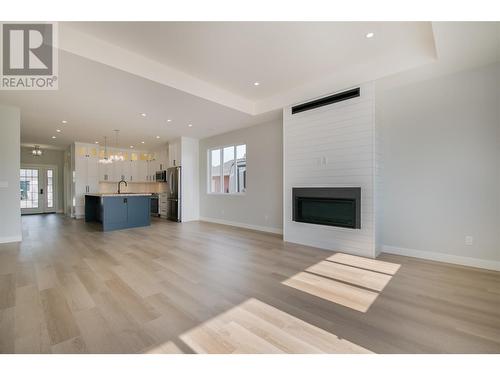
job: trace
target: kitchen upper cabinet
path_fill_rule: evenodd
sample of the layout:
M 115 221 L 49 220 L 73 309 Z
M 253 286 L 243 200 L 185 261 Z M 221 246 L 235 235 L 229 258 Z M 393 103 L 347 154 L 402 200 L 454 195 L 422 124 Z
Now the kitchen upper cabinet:
M 148 182 L 153 182 L 155 181 L 157 168 L 156 167 L 156 152 L 150 152 L 148 155 L 147 166 L 148 172 L 148 176 L 147 178 Z
M 123 160 L 125 161 L 121 161 L 122 167 L 121 171 L 120 180 L 122 179 L 128 182 L 130 182 L 133 178 L 131 175 L 131 169 L 130 160 Z
M 168 166 L 170 167 L 174 167 L 182 165 L 181 160 L 181 139 L 179 138 L 168 144 Z
M 157 161 L 158 171 L 162 171 L 167 169 L 169 167 L 168 162 L 168 145 L 165 145 L 157 154 Z
M 154 152 L 142 152 L 138 151 L 130 152 L 129 150 L 113 149 L 108 149 L 108 155 L 116 154 L 124 156 L 124 161 L 117 161 L 107 164 L 103 164 L 99 163 L 97 171 L 98 181 L 103 182 L 117 182 L 123 179 L 128 182 L 155 182 L 156 178 L 156 171 L 168 169 L 168 156 L 167 145 L 164 148 Z M 102 148 L 99 153 L 100 158 L 104 157 L 104 152 Z
M 118 161 L 113 161 L 110 165 L 111 178 L 111 182 L 117 182 L 121 180 L 122 170 L 122 163 L 124 162 Z
M 143 182 L 147 182 L 148 172 L 148 165 L 146 160 L 138 160 L 137 164 L 138 176 L 138 181 Z
M 102 182 L 111 182 L 112 180 L 111 171 L 112 173 L 112 165 L 110 164 L 99 163 L 98 167 L 99 173 L 99 181 Z
M 136 160 L 130 160 L 129 163 L 129 180 L 126 181 L 135 182 L 141 182 L 139 174 L 139 170 L 138 161 Z

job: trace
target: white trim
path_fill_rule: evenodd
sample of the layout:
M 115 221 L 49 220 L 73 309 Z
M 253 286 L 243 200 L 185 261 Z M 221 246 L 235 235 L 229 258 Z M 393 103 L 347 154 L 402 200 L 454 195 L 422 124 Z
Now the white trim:
M 243 196 L 246 194 L 247 190 L 246 186 L 245 187 L 245 191 L 241 192 L 226 193 L 222 191 L 216 192 L 211 192 L 212 172 L 212 151 L 219 150 L 220 158 L 220 178 L 221 190 L 223 190 L 224 184 L 224 154 L 223 150 L 229 147 L 233 147 L 234 155 L 234 160 L 237 161 L 237 146 L 245 146 L 245 166 L 247 163 L 248 158 L 247 151 L 247 143 L 234 143 L 222 146 L 218 146 L 212 147 L 207 149 L 207 195 L 214 195 L 229 196 L 234 195 L 239 196 Z M 235 185 L 237 184 L 237 180 L 235 178 Z M 245 177 L 245 186 L 247 179 Z
M 214 223 L 231 226 L 243 228 L 252 230 L 264 232 L 278 234 L 283 234 L 283 230 L 281 228 L 277 228 L 264 226 L 260 226 L 249 224 L 237 222 L 214 218 L 204 217 L 200 217 L 199 221 L 202 221 Z
M 26 209 L 25 214 L 36 213 L 58 213 L 60 209 L 59 206 L 59 189 L 58 185 L 59 179 L 59 173 L 58 166 L 54 164 L 47 164 L 25 163 L 21 163 L 20 169 L 43 169 L 46 174 L 47 169 L 51 169 L 54 171 L 53 180 L 53 210 L 47 207 L 45 207 L 47 203 L 47 198 L 44 198 L 44 206 L 41 210 L 41 212 L 32 212 L 26 211 L 30 209 Z M 45 174 L 43 182 L 46 182 L 46 176 Z
M 22 235 L 18 235 L 20 236 L 1 237 L 0 238 L 0 244 L 7 243 L 18 242 L 22 242 Z
M 227 193 L 217 192 L 207 192 L 207 195 L 220 196 L 245 196 L 246 194 L 246 192 Z
M 496 271 L 500 271 L 500 261 L 488 260 L 476 258 L 460 256 L 449 254 L 434 252 L 403 248 L 385 245 L 382 245 L 382 252 L 386 253 L 406 256 L 430 260 L 449 263 L 466 266 L 474 267 Z

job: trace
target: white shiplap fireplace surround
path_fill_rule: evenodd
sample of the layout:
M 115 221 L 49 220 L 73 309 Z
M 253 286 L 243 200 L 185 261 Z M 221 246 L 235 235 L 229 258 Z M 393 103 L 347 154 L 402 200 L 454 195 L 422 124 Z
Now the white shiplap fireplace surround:
M 379 238 L 380 220 L 381 215 L 379 202 L 380 190 L 380 170 L 379 137 L 375 121 L 375 108 L 374 85 L 370 83 L 360 85 L 360 96 L 355 98 L 294 114 L 291 113 L 291 107 L 284 108 L 283 115 L 284 189 L 284 241 L 296 243 L 373 258 L 377 256 L 380 250 Z M 361 229 L 352 229 L 296 222 L 292 221 L 292 187 L 361 187 Z

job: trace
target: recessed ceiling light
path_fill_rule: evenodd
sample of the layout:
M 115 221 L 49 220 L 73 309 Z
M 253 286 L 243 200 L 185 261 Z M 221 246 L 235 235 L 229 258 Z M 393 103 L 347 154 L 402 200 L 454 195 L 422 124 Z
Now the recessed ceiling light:
M 63 120 L 61 121 L 63 124 L 67 124 L 69 122 L 67 120 Z
M 146 113 L 142 113 L 140 114 L 142 117 L 146 117 L 148 115 Z
M 60 133 L 62 131 L 60 129 L 56 129 L 56 132 Z
M 56 139 L 56 136 L 52 136 L 52 139 Z
M 192 124 L 188 124 L 188 127 L 192 127 L 193 125 Z
M 370 32 L 365 35 L 366 37 L 367 38 L 371 38 L 375 35 L 374 34 L 373 32 Z
M 160 136 L 158 135 L 157 134 L 156 139 L 160 139 Z
M 167 119 L 167 122 L 171 122 L 172 120 L 171 119 Z
M 135 147 L 132 145 L 130 145 L 131 150 L 133 148 Z
M 254 86 L 259 86 L 260 84 L 260 82 L 254 82 Z
M 99 144 L 99 141 L 95 141 L 95 144 Z
M 145 141 L 141 141 L 141 144 L 145 144 Z

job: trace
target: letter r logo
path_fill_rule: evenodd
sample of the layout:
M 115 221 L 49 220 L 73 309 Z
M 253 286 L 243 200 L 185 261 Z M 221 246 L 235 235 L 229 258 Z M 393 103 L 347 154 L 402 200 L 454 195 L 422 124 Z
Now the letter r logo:
M 53 33 L 52 24 L 3 24 L 2 34 L 3 58 L 2 62 L 4 75 L 53 75 Z

